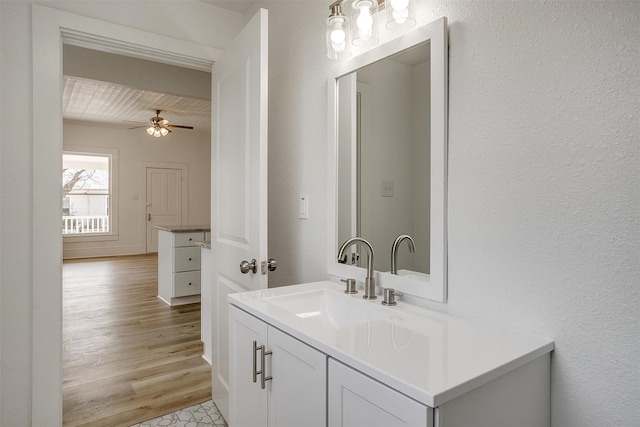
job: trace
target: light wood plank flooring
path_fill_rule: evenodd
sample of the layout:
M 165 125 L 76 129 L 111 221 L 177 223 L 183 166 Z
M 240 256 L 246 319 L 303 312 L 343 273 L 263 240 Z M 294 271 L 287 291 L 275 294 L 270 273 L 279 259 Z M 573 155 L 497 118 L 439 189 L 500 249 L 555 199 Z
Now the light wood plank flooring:
M 202 344 L 200 340 L 200 303 L 171 308 L 157 298 L 157 255 L 141 255 L 137 256 L 65 260 L 63 266 L 63 418 L 64 426 L 127 426 L 211 399 L 211 368 L 202 358 Z

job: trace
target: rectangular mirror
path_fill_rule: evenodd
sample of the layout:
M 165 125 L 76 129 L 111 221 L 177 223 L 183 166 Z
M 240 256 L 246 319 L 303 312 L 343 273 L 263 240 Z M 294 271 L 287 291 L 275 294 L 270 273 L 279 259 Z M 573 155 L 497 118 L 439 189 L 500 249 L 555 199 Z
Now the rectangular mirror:
M 338 71 L 329 83 L 330 130 L 333 158 L 330 174 L 332 204 L 329 214 L 330 230 L 328 262 L 328 271 L 332 276 L 357 278 L 360 282 L 365 276 L 366 252 L 355 246 L 349 253 L 346 265 L 337 263 L 336 255 L 340 244 L 351 237 L 358 236 L 368 240 L 374 248 L 374 268 L 376 272 L 376 284 L 380 287 L 391 287 L 414 296 L 440 301 L 446 301 L 446 191 L 447 55 L 446 18 L 442 18 L 341 64 Z M 392 261 L 392 244 L 400 235 L 410 235 L 416 252 L 410 253 L 408 240 L 398 246 L 396 261 Z

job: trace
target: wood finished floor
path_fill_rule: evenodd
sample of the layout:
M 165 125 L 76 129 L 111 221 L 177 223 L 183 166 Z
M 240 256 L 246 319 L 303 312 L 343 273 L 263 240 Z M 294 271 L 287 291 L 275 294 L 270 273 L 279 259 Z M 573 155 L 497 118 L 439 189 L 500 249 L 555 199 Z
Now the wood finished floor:
M 63 426 L 127 426 L 211 399 L 211 369 L 202 357 L 203 348 L 200 339 L 200 303 L 171 308 L 157 298 L 157 255 L 136 256 L 65 260 L 63 266 Z

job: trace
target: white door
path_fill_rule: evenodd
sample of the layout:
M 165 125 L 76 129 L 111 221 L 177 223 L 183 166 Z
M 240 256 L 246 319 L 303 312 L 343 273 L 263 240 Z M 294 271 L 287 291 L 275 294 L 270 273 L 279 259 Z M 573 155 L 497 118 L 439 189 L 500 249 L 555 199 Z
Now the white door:
M 228 364 L 229 354 L 227 294 L 241 291 L 267 288 L 267 276 L 260 264 L 267 261 L 267 96 L 268 75 L 267 48 L 268 44 L 267 11 L 261 8 L 213 66 L 212 103 L 212 157 L 211 238 L 213 265 L 212 322 L 213 365 L 212 370 L 213 398 L 224 416 L 228 417 L 229 371 Z M 240 272 L 240 263 L 245 261 L 249 264 L 255 259 L 255 267 L 245 274 Z
M 146 253 L 158 252 L 158 236 L 157 231 L 154 227 L 158 225 L 182 225 L 182 169 L 153 168 L 146 168 L 146 213 L 147 217 L 146 228 Z

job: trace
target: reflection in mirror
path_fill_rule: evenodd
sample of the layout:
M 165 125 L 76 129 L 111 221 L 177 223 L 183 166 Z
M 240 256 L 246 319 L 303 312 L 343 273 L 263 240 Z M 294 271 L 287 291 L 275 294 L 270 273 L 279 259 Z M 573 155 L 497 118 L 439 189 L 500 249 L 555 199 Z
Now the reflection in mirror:
M 430 43 L 426 42 L 338 78 L 338 240 L 342 242 L 353 236 L 360 236 L 368 240 L 376 250 L 374 270 L 387 272 L 391 270 L 392 244 L 399 235 L 410 235 L 415 243 L 415 253 L 411 253 L 407 244 L 398 245 L 396 265 L 400 274 L 409 272 L 429 274 L 430 178 Z M 362 266 L 367 262 L 364 256 L 354 264 Z M 353 247 L 352 252 L 365 253 L 360 248 Z

